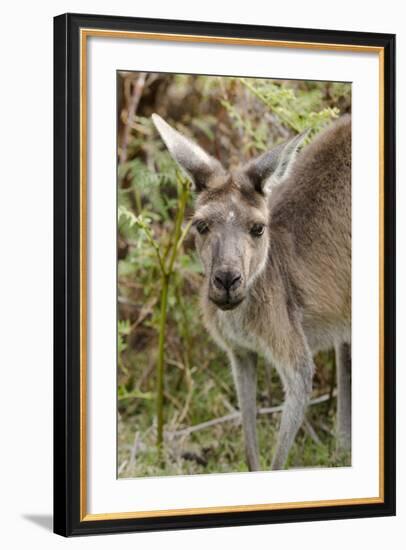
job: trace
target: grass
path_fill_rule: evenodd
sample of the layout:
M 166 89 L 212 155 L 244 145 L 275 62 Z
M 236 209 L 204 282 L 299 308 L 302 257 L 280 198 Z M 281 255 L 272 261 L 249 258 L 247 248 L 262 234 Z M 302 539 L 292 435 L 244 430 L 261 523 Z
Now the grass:
M 156 447 L 156 426 L 153 395 L 147 394 L 147 398 L 135 397 L 122 408 L 118 423 L 118 456 L 119 478 L 135 477 L 240 472 L 247 471 L 241 426 L 235 421 L 220 423 L 185 436 L 165 437 L 163 464 Z M 211 344 L 211 350 L 216 359 L 200 367 L 192 366 L 190 376 L 193 382 L 187 382 L 185 374 L 180 365 L 171 365 L 167 375 L 165 412 L 166 416 L 165 432 L 172 432 L 229 414 L 237 409 L 236 397 L 226 357 Z M 287 468 L 324 467 L 350 466 L 350 456 L 336 453 L 334 431 L 336 408 L 336 399 L 309 407 L 307 418 L 316 433 L 317 440 L 304 428 L 300 429 L 288 459 Z M 280 412 L 269 415 L 259 415 L 257 422 L 261 466 L 262 470 L 269 470 L 277 437 L 280 418 Z M 260 361 L 259 374 L 258 403 L 260 407 L 268 407 L 270 403 L 264 365 Z M 272 391 L 272 405 L 278 405 L 284 397 L 277 375 L 273 372 L 271 381 Z M 314 395 L 320 395 L 324 389 L 323 378 L 316 376 Z M 321 356 L 317 362 L 323 361 L 323 369 L 327 370 L 332 367 L 326 357 Z M 138 361 L 145 363 L 146 355 L 137 354 Z

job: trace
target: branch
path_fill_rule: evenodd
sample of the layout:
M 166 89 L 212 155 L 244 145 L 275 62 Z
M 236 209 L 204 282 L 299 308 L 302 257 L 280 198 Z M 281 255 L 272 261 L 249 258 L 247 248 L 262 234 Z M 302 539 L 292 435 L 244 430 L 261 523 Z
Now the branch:
M 173 235 L 172 252 L 168 263 L 167 272 L 168 276 L 172 274 L 174 265 L 180 245 L 178 244 L 183 241 L 190 226 L 188 224 L 182 233 L 182 227 L 189 190 L 187 181 L 183 177 L 182 175 L 178 174 L 178 207 Z
M 164 277 L 166 275 L 166 271 L 164 263 L 161 254 L 159 246 L 156 241 L 155 241 L 151 232 L 149 228 L 144 224 L 140 225 L 139 223 L 139 227 L 143 229 L 146 236 L 149 242 L 154 250 L 157 257 L 161 272 Z
M 119 206 L 118 211 L 118 219 L 120 220 L 122 216 L 126 218 L 131 227 L 136 226 L 143 231 L 148 241 L 155 252 L 163 276 L 167 275 L 166 274 L 166 269 L 162 257 L 158 243 L 154 239 L 153 235 L 146 221 L 145 222 L 141 215 L 137 216 L 130 210 L 123 206 Z
M 132 124 L 141 98 L 145 83 L 146 77 L 146 73 L 140 73 L 136 81 L 132 80 L 128 83 L 130 87 L 133 83 L 133 93 L 130 98 L 129 101 L 127 119 L 124 132 L 123 140 L 120 153 L 120 164 L 126 163 L 127 157 L 127 152 L 131 131 Z
M 233 413 L 214 419 L 181 430 L 170 432 L 166 432 L 166 436 L 170 438 L 177 437 L 187 436 L 195 432 L 220 424 L 231 421 L 235 421 L 237 424 L 241 423 L 241 413 L 237 411 L 238 412 Z M 270 414 L 281 412 L 283 409 L 283 405 L 280 405 L 272 407 L 261 408 L 257 411 L 259 415 Z M 315 405 L 328 401 L 330 397 L 329 393 L 316 398 L 309 403 L 309 407 Z
M 143 304 L 133 302 L 127 298 L 122 296 L 118 296 L 117 299 L 118 303 L 139 309 L 142 305 Z
M 322 444 L 320 439 L 314 429 L 310 422 L 306 417 L 305 419 L 302 426 L 305 432 L 306 432 L 316 445 L 320 445 Z
M 193 220 L 190 220 L 186 225 L 182 231 L 182 233 L 177 244 L 176 250 L 178 252 L 183 243 L 183 242 L 189 231 L 192 225 Z
M 132 446 L 130 454 L 130 458 L 127 469 L 130 472 L 133 467 L 135 467 L 136 463 L 137 453 L 139 449 L 140 445 L 140 433 L 138 430 L 135 434 L 133 446 Z

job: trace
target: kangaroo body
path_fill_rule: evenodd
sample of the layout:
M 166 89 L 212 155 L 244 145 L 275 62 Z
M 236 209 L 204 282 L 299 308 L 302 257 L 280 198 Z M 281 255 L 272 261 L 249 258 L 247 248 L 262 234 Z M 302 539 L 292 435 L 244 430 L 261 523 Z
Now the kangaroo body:
M 188 141 L 181 144 L 156 123 L 172 154 L 189 173 L 197 172 L 196 244 L 206 270 L 201 301 L 206 326 L 215 340 L 227 353 L 230 359 L 240 405 L 248 465 L 253 471 L 260 468 L 256 429 L 256 356 L 261 353 L 275 366 L 283 382 L 285 397 L 280 430 L 272 465 L 276 469 L 283 467 L 296 434 L 302 423 L 311 394 L 314 369 L 313 356 L 317 351 L 336 347 L 338 393 L 337 446 L 349 451 L 351 443 L 351 189 L 351 117 L 343 117 L 296 155 L 301 140 L 300 136 L 260 157 L 241 169 L 228 175 L 216 161 Z M 196 155 L 193 163 L 185 166 L 185 153 Z
M 202 289 L 202 303 L 208 328 L 220 345 L 239 345 L 252 351 L 261 351 L 274 361 L 283 353 L 283 343 L 292 322 L 298 322 L 302 327 L 309 347 L 313 353 L 330 348 L 343 341 L 350 342 L 351 334 L 351 135 L 350 118 L 344 117 L 341 121 L 323 133 L 310 145 L 301 152 L 287 181 L 273 191 L 269 199 L 269 228 L 271 237 L 266 266 L 250 287 L 243 303 L 233 311 L 221 311 L 208 299 L 206 289 Z

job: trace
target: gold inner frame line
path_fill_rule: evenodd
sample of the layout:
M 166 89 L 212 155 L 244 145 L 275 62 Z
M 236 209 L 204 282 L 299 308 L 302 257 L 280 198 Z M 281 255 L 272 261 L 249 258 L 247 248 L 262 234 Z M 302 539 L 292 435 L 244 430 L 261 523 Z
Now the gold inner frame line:
M 343 44 L 305 42 L 195 35 L 187 35 L 172 33 L 157 33 L 81 28 L 80 33 L 80 521 L 95 521 L 117 519 L 130 519 L 154 517 L 165 517 L 185 515 L 194 515 L 273 510 L 369 504 L 384 503 L 384 256 L 383 252 L 384 242 L 384 47 Z M 87 333 L 87 41 L 87 37 L 103 37 L 146 40 L 205 43 L 212 43 L 230 45 L 307 49 L 364 53 L 377 53 L 379 57 L 379 497 L 371 497 L 313 501 L 192 508 L 89 514 L 87 510 Z

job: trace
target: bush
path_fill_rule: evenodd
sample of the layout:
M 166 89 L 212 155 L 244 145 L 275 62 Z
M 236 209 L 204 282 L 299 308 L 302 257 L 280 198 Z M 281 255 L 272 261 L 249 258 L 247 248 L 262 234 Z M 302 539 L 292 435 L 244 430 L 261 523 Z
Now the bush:
M 237 165 L 306 129 L 310 129 L 308 140 L 341 114 L 351 110 L 351 89 L 350 84 L 182 75 L 119 73 L 118 259 L 118 347 L 119 475 L 123 477 L 146 475 L 163 475 L 246 470 L 241 430 L 233 421 L 219 422 L 210 427 L 190 433 L 185 432 L 188 428 L 236 412 L 237 404 L 227 359 L 210 339 L 203 326 L 197 299 L 203 273 L 187 234 L 187 220 L 191 212 L 193 198 L 189 190 L 184 194 L 185 216 L 181 213 L 183 228 L 176 237 L 176 221 L 185 181 L 152 126 L 150 115 L 156 111 L 176 128 L 196 141 L 225 165 Z M 332 429 L 335 409 L 332 391 L 334 376 L 334 353 L 318 355 L 314 395 L 330 393 L 331 399 L 311 409 L 311 425 L 316 426 L 317 438 L 309 425 L 298 437 L 290 456 L 290 466 L 333 465 L 344 463 L 332 453 Z M 282 390 L 276 374 L 261 361 L 260 365 L 258 402 L 263 408 L 282 402 Z M 261 415 L 258 422 L 262 467 L 269 468 L 278 420 L 277 415 Z M 165 283 L 164 271 L 173 261 L 167 288 L 167 317 L 163 321 L 162 294 Z M 166 435 L 162 446 L 162 424 L 157 423 L 157 402 L 163 418 Z M 156 366 L 160 352 L 166 354 L 161 362 L 162 388 Z M 164 324 L 165 332 L 160 348 L 158 339 Z

